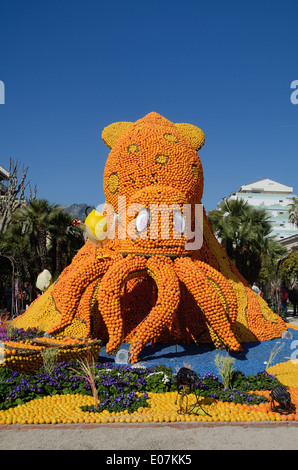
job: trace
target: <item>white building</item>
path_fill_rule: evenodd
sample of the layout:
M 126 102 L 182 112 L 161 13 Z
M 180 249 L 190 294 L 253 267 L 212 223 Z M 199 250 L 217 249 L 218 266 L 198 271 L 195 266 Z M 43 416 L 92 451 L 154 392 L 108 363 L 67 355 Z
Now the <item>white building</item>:
M 9 172 L 4 168 L 0 165 L 0 196 L 5 194 L 6 190 L 6 184 L 4 184 L 8 181 L 9 177 Z
M 236 192 L 232 193 L 229 197 L 229 199 L 235 199 L 240 198 L 246 201 L 251 205 L 260 208 L 267 209 L 273 229 L 272 234 L 274 236 L 280 241 L 286 238 L 297 235 L 298 231 L 297 227 L 289 222 L 289 207 L 292 203 L 293 193 L 293 188 L 282 184 L 267 178 L 243 186 Z
M 298 250 L 298 230 L 295 235 L 290 236 L 280 240 L 281 245 L 283 245 L 288 251 L 289 252 L 296 250 Z

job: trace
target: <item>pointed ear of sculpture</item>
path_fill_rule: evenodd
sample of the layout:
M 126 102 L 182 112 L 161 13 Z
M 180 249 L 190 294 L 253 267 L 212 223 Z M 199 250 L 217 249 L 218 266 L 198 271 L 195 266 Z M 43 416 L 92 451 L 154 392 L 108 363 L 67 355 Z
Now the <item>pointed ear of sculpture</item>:
M 205 136 L 202 130 L 196 126 L 192 125 L 193 124 L 181 123 L 175 123 L 175 127 L 177 127 L 180 132 L 189 140 L 194 148 L 198 151 L 204 144 L 205 140 Z
M 102 138 L 106 146 L 107 145 L 111 150 L 119 138 L 120 137 L 131 127 L 133 123 L 131 122 L 116 122 L 104 128 L 102 132 Z
M 104 128 L 102 132 L 102 138 L 105 143 L 111 150 L 117 141 L 134 123 L 128 122 L 122 121 L 124 122 L 118 122 L 111 124 Z M 174 123 L 175 127 L 180 131 L 182 135 L 187 138 L 195 149 L 197 151 L 204 145 L 205 139 L 204 133 L 201 129 L 194 125 L 186 123 Z

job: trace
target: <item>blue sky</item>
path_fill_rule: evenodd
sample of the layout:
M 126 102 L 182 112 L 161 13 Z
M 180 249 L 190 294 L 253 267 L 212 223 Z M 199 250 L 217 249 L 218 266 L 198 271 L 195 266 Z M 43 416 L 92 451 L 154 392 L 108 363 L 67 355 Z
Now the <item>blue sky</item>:
M 298 1 L 275 2 L 262 0 L 242 1 L 159 0 L 137 1 L 68 0 L 34 1 L 2 0 L 0 7 L 0 79 L 5 83 L 5 104 L 0 106 L 0 165 L 8 168 L 10 156 L 28 167 L 32 185 L 37 184 L 39 198 L 46 198 L 55 203 L 68 204 L 85 202 L 94 205 L 104 202 L 102 179 L 108 149 L 101 140 L 101 130 L 110 123 L 120 121 L 135 121 L 152 111 L 158 112 L 173 122 L 188 122 L 203 128 L 207 142 L 199 153 L 203 165 L 205 180 L 203 202 L 207 210 L 213 209 L 221 199 L 245 184 L 267 177 L 293 187 L 297 194 L 298 152 L 298 106 L 291 103 L 291 82 L 298 79 Z

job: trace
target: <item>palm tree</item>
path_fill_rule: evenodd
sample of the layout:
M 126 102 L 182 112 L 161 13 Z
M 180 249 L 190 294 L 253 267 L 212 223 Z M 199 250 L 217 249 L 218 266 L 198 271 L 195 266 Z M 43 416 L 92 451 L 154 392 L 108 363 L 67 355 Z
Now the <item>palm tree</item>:
M 16 264 L 17 270 L 26 280 L 32 280 L 32 274 L 31 264 L 32 258 L 31 254 L 30 241 L 28 234 L 24 233 L 23 226 L 21 223 L 11 223 L 8 229 L 1 235 L 0 242 L 0 251 L 14 258 Z
M 274 257 L 279 256 L 282 250 L 279 243 L 270 235 L 272 231 L 272 227 L 269 221 L 269 217 L 265 209 L 252 207 L 246 202 L 240 199 L 230 200 L 224 199 L 215 210 L 209 212 L 208 217 L 214 229 L 216 235 L 225 249 L 228 255 L 234 262 L 237 268 L 243 276 L 251 284 L 256 281 L 263 263 L 264 256 L 266 253 Z
M 289 221 L 298 227 L 298 196 L 294 196 L 292 199 L 293 202 L 292 203 L 289 207 Z
M 248 242 L 252 240 L 253 236 L 250 230 L 250 226 L 248 222 L 247 213 L 249 211 L 249 207 L 247 203 L 241 199 L 232 200 L 224 199 L 223 200 L 216 209 L 209 212 L 208 217 L 212 225 L 216 235 L 230 258 L 235 258 L 235 252 L 244 252 L 245 248 L 243 241 Z
M 15 211 L 11 220 L 23 223 L 29 235 L 32 246 L 34 246 L 35 240 L 37 240 L 39 254 L 41 265 L 41 270 L 48 269 L 47 239 L 47 233 L 51 226 L 54 217 L 61 209 L 57 205 L 49 203 L 49 201 L 42 199 L 37 199 L 33 200 L 30 200 L 29 203 Z
M 76 228 L 73 225 L 73 217 L 64 211 L 62 210 L 57 212 L 51 220 L 51 225 L 49 229 L 49 233 L 51 244 L 50 249 L 52 252 L 52 269 L 58 276 L 62 271 L 70 262 L 77 250 L 83 246 L 84 242 L 83 233 L 80 227 Z

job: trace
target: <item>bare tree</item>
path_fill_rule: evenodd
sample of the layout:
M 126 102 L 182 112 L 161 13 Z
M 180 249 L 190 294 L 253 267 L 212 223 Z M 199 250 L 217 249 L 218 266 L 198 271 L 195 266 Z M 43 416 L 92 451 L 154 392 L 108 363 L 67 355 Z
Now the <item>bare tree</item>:
M 0 234 L 5 232 L 9 225 L 11 221 L 12 214 L 15 210 L 21 206 L 26 203 L 25 191 L 28 186 L 30 193 L 30 199 L 35 199 L 37 190 L 36 185 L 32 191 L 30 184 L 30 180 L 26 181 L 29 167 L 22 167 L 22 175 L 20 179 L 18 178 L 20 164 L 17 159 L 15 163 L 11 158 L 10 163 L 9 176 L 6 190 L 4 195 L 0 199 Z

